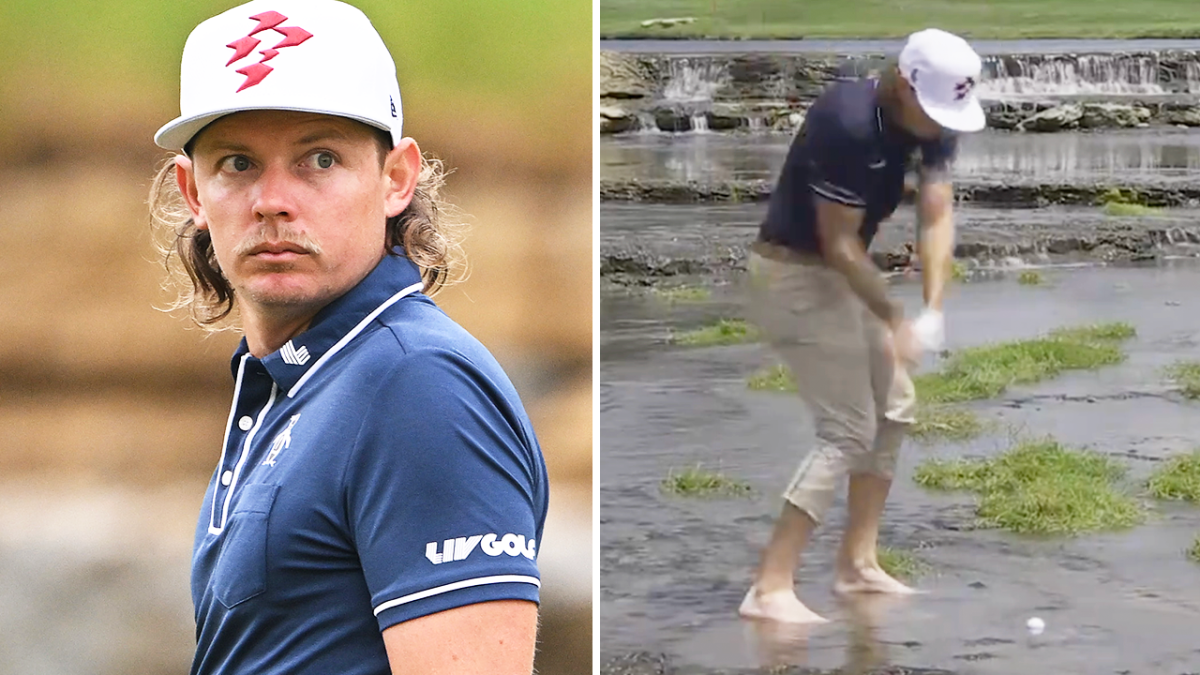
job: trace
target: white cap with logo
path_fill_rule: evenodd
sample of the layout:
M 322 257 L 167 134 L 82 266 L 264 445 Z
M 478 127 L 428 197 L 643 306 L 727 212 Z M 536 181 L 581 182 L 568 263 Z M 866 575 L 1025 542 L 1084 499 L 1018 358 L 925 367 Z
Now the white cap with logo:
M 281 110 L 320 113 L 353 119 L 389 132 L 394 146 L 403 138 L 401 99 L 393 58 L 369 19 L 359 9 L 335 0 L 253 0 L 204 21 L 193 30 L 186 42 L 182 56 L 180 90 L 180 116 L 161 128 L 154 137 L 158 146 L 180 151 L 203 127 L 225 115 L 246 110 Z
M 899 55 L 898 64 L 901 74 L 913 87 L 921 107 L 931 119 L 947 129 L 962 132 L 976 132 L 987 126 L 985 114 L 974 92 L 974 88 L 980 80 L 982 67 L 981 59 L 965 40 L 958 36 L 938 29 L 927 29 L 911 34 Z

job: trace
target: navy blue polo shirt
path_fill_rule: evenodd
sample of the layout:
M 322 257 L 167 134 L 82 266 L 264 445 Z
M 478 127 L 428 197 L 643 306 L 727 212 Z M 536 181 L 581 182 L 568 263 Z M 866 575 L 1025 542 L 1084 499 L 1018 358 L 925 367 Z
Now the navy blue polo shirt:
M 815 200 L 821 198 L 864 210 L 860 236 L 865 247 L 869 247 L 881 222 L 893 213 L 902 200 L 906 173 L 918 153 L 922 165 L 933 168 L 947 168 L 956 153 L 957 137 L 951 134 L 932 141 L 923 141 L 912 136 L 890 120 L 879 106 L 876 78 L 835 82 L 823 92 L 809 109 L 805 121 L 792 143 L 776 186 L 771 195 L 767 214 L 760 228 L 760 239 L 807 253 L 820 253 Z
M 418 268 L 405 257 L 387 256 L 360 284 L 322 310 L 307 330 L 262 360 L 249 355 L 244 338 L 233 359 L 235 390 L 222 456 L 206 493 L 196 533 L 191 575 L 198 644 L 192 674 L 384 675 L 390 672 L 381 631 L 394 624 L 459 606 L 501 599 L 539 600 L 540 579 L 536 560 L 548 502 L 547 472 L 531 424 L 512 384 L 489 352 L 422 293 Z

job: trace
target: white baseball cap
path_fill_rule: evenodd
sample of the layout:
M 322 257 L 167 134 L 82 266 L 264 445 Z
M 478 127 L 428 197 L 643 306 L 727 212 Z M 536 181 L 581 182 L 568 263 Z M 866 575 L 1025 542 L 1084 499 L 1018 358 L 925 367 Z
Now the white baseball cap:
M 402 139 L 401 99 L 393 58 L 369 19 L 359 9 L 335 0 L 252 0 L 200 23 L 189 35 L 182 54 L 180 89 L 180 116 L 158 130 L 154 142 L 168 150 L 181 150 L 204 126 L 229 113 L 251 110 L 277 110 L 298 111 L 346 117 L 390 132 L 394 146 Z
M 899 55 L 898 64 L 901 74 L 913 87 L 921 107 L 930 118 L 947 129 L 962 132 L 976 132 L 986 127 L 986 117 L 974 91 L 981 77 L 982 64 L 979 56 L 962 37 L 937 29 L 927 29 L 911 34 Z

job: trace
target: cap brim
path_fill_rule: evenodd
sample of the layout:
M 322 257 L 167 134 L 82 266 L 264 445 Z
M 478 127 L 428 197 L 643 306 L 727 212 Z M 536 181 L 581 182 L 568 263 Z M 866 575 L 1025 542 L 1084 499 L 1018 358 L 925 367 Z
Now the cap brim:
M 393 131 L 381 125 L 377 122 L 368 118 L 348 115 L 342 112 L 335 112 L 327 110 L 309 108 L 284 106 L 272 107 L 263 106 L 251 108 L 235 108 L 186 117 L 182 116 L 166 124 L 155 133 L 154 141 L 159 147 L 169 150 L 180 151 L 206 126 L 220 118 L 230 114 L 252 110 L 271 110 L 314 113 L 349 118 L 388 132 Z M 398 140 L 393 136 L 394 144 Z
M 955 106 L 940 106 L 931 104 L 916 90 L 918 102 L 927 115 L 944 128 L 958 132 L 978 132 L 986 127 L 986 115 L 977 97 L 973 94 L 968 96 L 959 104 Z

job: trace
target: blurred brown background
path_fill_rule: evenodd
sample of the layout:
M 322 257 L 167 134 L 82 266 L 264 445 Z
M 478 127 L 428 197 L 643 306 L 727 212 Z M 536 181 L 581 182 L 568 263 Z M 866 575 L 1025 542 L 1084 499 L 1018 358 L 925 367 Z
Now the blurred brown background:
M 218 458 L 232 387 L 228 362 L 237 334 L 206 335 L 160 310 L 172 296 L 160 290 L 162 270 L 153 252 L 145 204 L 150 180 L 166 154 L 153 145 L 152 133 L 178 113 L 178 64 L 184 40 L 195 24 L 240 2 L 207 0 L 111 2 L 3 0 L 0 11 L 0 206 L 0 675 L 171 675 L 187 672 L 194 643 L 188 576 L 192 532 L 202 493 Z M 589 0 L 353 0 L 371 17 L 396 58 L 405 110 L 405 132 L 454 170 L 447 191 L 469 219 L 470 279 L 438 296 L 438 303 L 493 351 L 518 386 L 542 443 L 552 479 L 551 510 L 541 552 L 544 606 L 539 671 L 545 675 L 591 670 L 592 207 L 591 152 L 592 9 Z

